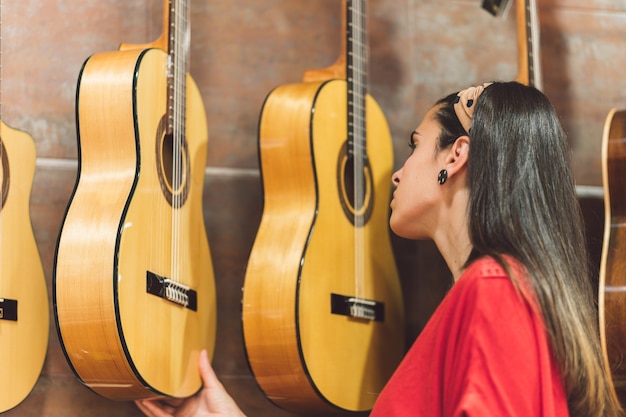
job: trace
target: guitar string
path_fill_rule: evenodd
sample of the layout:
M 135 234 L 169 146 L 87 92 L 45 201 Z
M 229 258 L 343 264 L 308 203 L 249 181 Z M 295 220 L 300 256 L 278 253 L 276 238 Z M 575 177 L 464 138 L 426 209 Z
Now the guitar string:
M 183 134 L 181 122 L 181 113 L 182 109 L 181 96 L 181 83 L 180 74 L 181 68 L 180 27 L 181 23 L 180 2 L 176 1 L 177 8 L 174 11 L 174 17 L 176 21 L 174 28 L 175 33 L 174 44 L 175 49 L 174 56 L 176 64 L 174 68 L 175 73 L 174 80 L 176 88 L 174 92 L 176 96 L 175 105 L 176 103 L 176 110 L 175 114 L 176 120 L 176 128 L 175 139 L 173 143 L 174 148 L 172 154 L 174 158 L 174 171 L 172 176 L 174 183 L 174 191 L 172 209 L 172 242 L 173 246 L 172 255 L 172 279 L 178 282 L 178 258 L 179 254 L 178 239 L 178 233 L 180 206 L 180 150 L 181 152 L 180 142 Z
M 2 107 L 2 48 L 3 44 L 2 29 L 2 14 L 0 11 L 0 120 L 3 120 Z M 4 198 L 4 187 L 1 187 L 5 180 L 4 175 L 4 167 L 2 163 L 1 164 L 4 148 L 3 146 L 0 150 L 0 205 Z M 0 206 L 0 232 L 0 236 L 3 229 L 3 223 L 2 218 L 5 217 L 1 215 L 3 211 L 3 207 Z M 3 139 L 3 135 L 1 123 L 0 124 L 0 144 Z M 0 284 L 2 284 L 3 275 L 0 270 Z M 0 238 L 0 250 L 2 249 L 3 239 Z M 4 294 L 0 294 L 0 298 L 1 300 Z
M 178 35 L 176 31 L 178 27 L 177 4 L 175 1 L 170 7 L 172 8 L 170 12 L 172 21 L 170 31 L 171 29 L 171 47 L 173 71 L 172 78 L 173 87 L 172 96 L 172 116 L 173 120 L 172 129 L 172 163 L 171 167 L 172 171 L 171 176 L 172 180 L 171 189 L 172 187 L 171 206 L 171 233 L 170 240 L 171 247 L 170 256 L 170 270 L 171 268 L 170 276 L 172 280 L 176 281 L 175 261 L 176 257 L 175 250 L 175 217 L 177 200 L 176 191 L 176 178 L 177 180 L 176 170 L 177 164 L 176 145 L 178 138 L 179 127 L 178 122 L 179 105 L 178 94 L 179 89 L 178 82 L 178 47 L 177 43 Z
M 365 26 L 365 0 L 353 0 L 351 9 L 352 59 L 352 102 L 353 109 L 352 113 L 353 133 L 353 162 L 354 198 L 355 219 L 354 232 L 355 267 L 355 298 L 360 299 L 366 298 L 364 285 L 365 277 L 365 263 L 364 214 L 363 210 L 367 204 L 364 193 L 364 169 L 365 137 L 366 139 L 365 124 L 364 92 L 366 88 L 365 83 Z
M 184 50 L 184 34 L 186 22 L 184 16 L 186 12 L 183 1 L 176 0 L 174 7 L 174 18 L 175 22 L 174 29 L 174 75 L 175 95 L 174 104 L 175 108 L 174 115 L 173 149 L 172 154 L 173 161 L 172 168 L 173 189 L 172 202 L 172 241 L 171 260 L 172 280 L 179 282 L 181 278 L 180 264 L 181 246 L 181 218 L 184 187 L 183 181 L 184 177 L 182 172 L 183 166 L 183 144 L 185 132 L 184 116 L 185 110 L 184 96 L 185 81 Z

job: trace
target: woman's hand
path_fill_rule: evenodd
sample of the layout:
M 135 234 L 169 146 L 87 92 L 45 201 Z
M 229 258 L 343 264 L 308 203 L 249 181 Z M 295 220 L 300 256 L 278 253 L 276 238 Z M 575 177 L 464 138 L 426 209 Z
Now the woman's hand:
M 207 353 L 204 349 L 199 356 L 199 369 L 203 384 L 203 389 L 193 396 L 185 399 L 175 399 L 167 398 L 140 400 L 135 401 L 140 410 L 149 417 L 246 417 L 234 401 L 226 391 L 214 372 L 209 362 Z

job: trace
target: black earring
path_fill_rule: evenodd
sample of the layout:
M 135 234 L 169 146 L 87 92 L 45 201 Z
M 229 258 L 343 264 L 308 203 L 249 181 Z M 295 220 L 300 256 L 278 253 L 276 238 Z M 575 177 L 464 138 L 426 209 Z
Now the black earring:
M 442 185 L 446 182 L 448 175 L 448 173 L 446 169 L 443 169 L 439 172 L 438 177 L 438 182 L 441 186 Z

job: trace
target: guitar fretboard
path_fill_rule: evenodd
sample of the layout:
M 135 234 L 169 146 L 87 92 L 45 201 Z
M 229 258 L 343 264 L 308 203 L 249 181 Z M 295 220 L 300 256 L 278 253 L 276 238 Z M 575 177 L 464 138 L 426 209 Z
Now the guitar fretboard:
M 539 36 L 539 25 L 536 6 L 536 0 L 524 0 L 524 8 L 526 27 L 526 42 L 528 65 L 528 84 L 538 89 L 542 90 L 542 83 L 540 59 Z
M 168 66 L 167 70 L 168 86 L 168 132 L 174 133 L 174 143 L 177 136 L 184 137 L 186 106 L 185 94 L 186 90 L 186 73 L 188 73 L 190 40 L 190 19 L 188 1 L 184 0 L 169 0 L 169 9 L 168 48 Z
M 366 157 L 366 118 L 365 101 L 367 93 L 367 55 L 366 0 L 348 0 L 347 5 L 348 9 L 347 18 L 347 75 L 348 97 L 348 154 L 355 158 L 355 165 L 361 159 Z

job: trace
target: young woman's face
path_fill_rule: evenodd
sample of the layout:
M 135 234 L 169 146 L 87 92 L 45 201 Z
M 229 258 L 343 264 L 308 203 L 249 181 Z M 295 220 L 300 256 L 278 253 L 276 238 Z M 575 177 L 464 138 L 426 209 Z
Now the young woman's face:
M 438 174 L 444 167 L 443 152 L 438 152 L 437 144 L 441 131 L 440 124 L 433 118 L 436 108 L 432 108 L 424 117 L 421 123 L 411 135 L 410 144 L 413 149 L 403 166 L 393 174 L 392 181 L 396 188 L 390 206 L 392 210 L 390 221 L 391 229 L 399 236 L 412 239 L 423 239 L 432 238 L 438 220 L 436 208 L 437 203 L 441 201 L 441 186 L 438 182 Z

